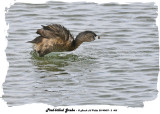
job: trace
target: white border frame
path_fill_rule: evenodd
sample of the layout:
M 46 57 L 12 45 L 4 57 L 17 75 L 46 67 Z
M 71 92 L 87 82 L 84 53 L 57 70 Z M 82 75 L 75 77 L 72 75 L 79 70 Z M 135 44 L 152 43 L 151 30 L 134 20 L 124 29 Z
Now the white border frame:
M 16 114 L 27 113 L 25 114 L 32 113 L 40 114 L 47 113 L 44 111 L 48 108 L 54 109 L 53 108 L 55 107 L 40 103 L 38 104 L 29 104 L 20 106 L 8 107 L 6 103 L 2 98 L 3 93 L 3 89 L 2 85 L 5 81 L 5 77 L 6 77 L 9 65 L 8 61 L 7 60 L 5 50 L 7 46 L 8 40 L 7 42 L 6 36 L 8 35 L 7 32 L 9 25 L 6 25 L 5 18 L 5 9 L 9 8 L 10 6 L 14 4 L 15 1 L 13 0 L 0 0 L 0 44 L 0 86 L 1 84 L 0 93 L 0 114 Z M 152 101 L 148 101 L 144 102 L 144 107 L 142 108 L 129 108 L 121 106 L 111 106 L 107 105 L 93 106 L 76 106 L 58 107 L 55 108 L 65 108 L 84 109 L 116 109 L 119 111 L 115 112 L 100 112 L 103 113 L 115 113 L 120 114 L 118 113 L 129 114 L 127 113 L 131 114 L 140 113 L 140 114 L 145 113 L 151 113 L 158 114 L 160 111 L 159 109 L 160 105 L 160 100 L 159 93 L 156 99 Z M 54 1 L 73 2 L 84 1 L 89 2 L 104 3 L 114 2 L 119 3 L 125 3 L 140 2 L 144 3 L 149 2 L 155 2 L 155 3 L 158 7 L 158 16 L 156 20 L 156 23 L 158 27 L 158 31 L 159 30 L 160 22 L 160 0 L 16 0 L 16 2 L 31 3 L 44 3 L 48 1 Z M 157 86 L 158 92 L 160 89 L 160 85 L 159 74 L 158 77 L 158 81 Z M 66 112 L 59 112 L 57 113 L 62 113 L 64 114 Z M 92 112 L 84 112 L 87 113 L 94 113 Z M 50 113 L 56 113 L 54 112 L 47 112 Z M 81 112 L 75 112 L 78 113 L 83 113 Z M 160 38 L 160 33 L 159 36 Z

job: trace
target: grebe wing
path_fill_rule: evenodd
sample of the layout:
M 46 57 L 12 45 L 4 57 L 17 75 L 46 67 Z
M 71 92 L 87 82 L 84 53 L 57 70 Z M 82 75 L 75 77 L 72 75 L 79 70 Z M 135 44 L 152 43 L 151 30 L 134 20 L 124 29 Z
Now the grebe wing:
M 70 31 L 63 26 L 59 24 L 50 24 L 52 25 L 48 25 L 46 26 L 42 25 L 43 28 L 42 29 L 38 29 L 37 31 L 37 35 L 38 34 L 43 37 L 48 38 L 61 38 L 61 40 L 66 41 L 70 40 L 70 41 L 74 40 L 73 36 L 71 35 Z

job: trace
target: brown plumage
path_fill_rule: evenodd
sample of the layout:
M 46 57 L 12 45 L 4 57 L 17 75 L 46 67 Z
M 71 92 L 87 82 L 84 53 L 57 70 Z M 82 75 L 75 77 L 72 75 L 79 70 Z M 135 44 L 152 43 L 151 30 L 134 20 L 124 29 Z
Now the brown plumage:
M 33 40 L 31 41 L 27 41 L 30 43 L 34 43 L 34 49 L 41 57 L 51 52 L 55 52 L 72 51 L 79 47 L 83 42 L 87 42 L 94 41 L 96 36 L 97 36 L 94 32 L 90 31 L 86 31 L 79 33 L 75 39 L 73 37 L 69 30 L 64 27 L 64 26 L 57 24 L 53 24 L 46 26 L 42 26 L 42 28 L 40 29 L 38 29 L 36 33 L 40 35 Z M 99 36 L 98 37 L 99 39 Z

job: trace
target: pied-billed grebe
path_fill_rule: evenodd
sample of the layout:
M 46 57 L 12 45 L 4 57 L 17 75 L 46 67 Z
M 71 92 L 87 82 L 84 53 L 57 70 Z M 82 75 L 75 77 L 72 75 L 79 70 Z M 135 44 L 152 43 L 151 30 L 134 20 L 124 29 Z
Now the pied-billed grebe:
M 50 24 L 52 25 L 44 26 L 42 25 L 43 28 L 39 29 L 38 29 L 36 33 L 40 35 L 33 40 L 31 41 L 27 41 L 30 43 L 34 43 L 34 50 L 38 53 L 40 57 L 42 57 L 47 54 L 51 52 L 55 52 L 72 51 L 79 47 L 83 42 L 87 42 L 94 41 L 96 37 L 101 38 L 94 33 L 95 32 L 90 31 L 86 31 L 79 33 L 75 39 L 73 37 L 69 30 L 67 29 L 63 26 L 59 24 Z

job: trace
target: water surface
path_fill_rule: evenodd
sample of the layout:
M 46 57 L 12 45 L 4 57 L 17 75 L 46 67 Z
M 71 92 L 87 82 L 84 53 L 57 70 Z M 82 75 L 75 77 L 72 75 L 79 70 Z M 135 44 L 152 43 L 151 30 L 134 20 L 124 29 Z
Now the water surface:
M 112 3 L 102 4 L 79 2 L 74 3 L 54 2 L 48 2 L 45 4 L 37 4 L 17 3 L 11 6 L 8 13 L 6 13 L 6 20 L 9 25 L 8 46 L 6 50 L 7 58 L 9 62 L 9 68 L 3 88 L 4 92 L 3 99 L 7 102 L 8 106 L 14 106 L 32 103 L 43 103 L 55 106 L 91 105 L 110 105 L 136 107 L 142 107 L 144 101 L 154 100 L 157 94 L 158 60 L 159 55 L 158 38 L 158 30 L 156 25 L 157 7 L 152 3 L 143 3 L 121 4 Z M 26 43 L 28 41 L 34 39 L 37 35 L 36 30 L 42 27 L 40 26 L 52 23 L 61 24 L 68 28 L 75 37 L 81 31 L 90 30 L 101 36 L 101 39 L 88 43 L 84 43 L 76 50 L 71 52 L 51 53 L 44 57 L 39 57 L 34 53 L 32 51 L 32 44 Z

